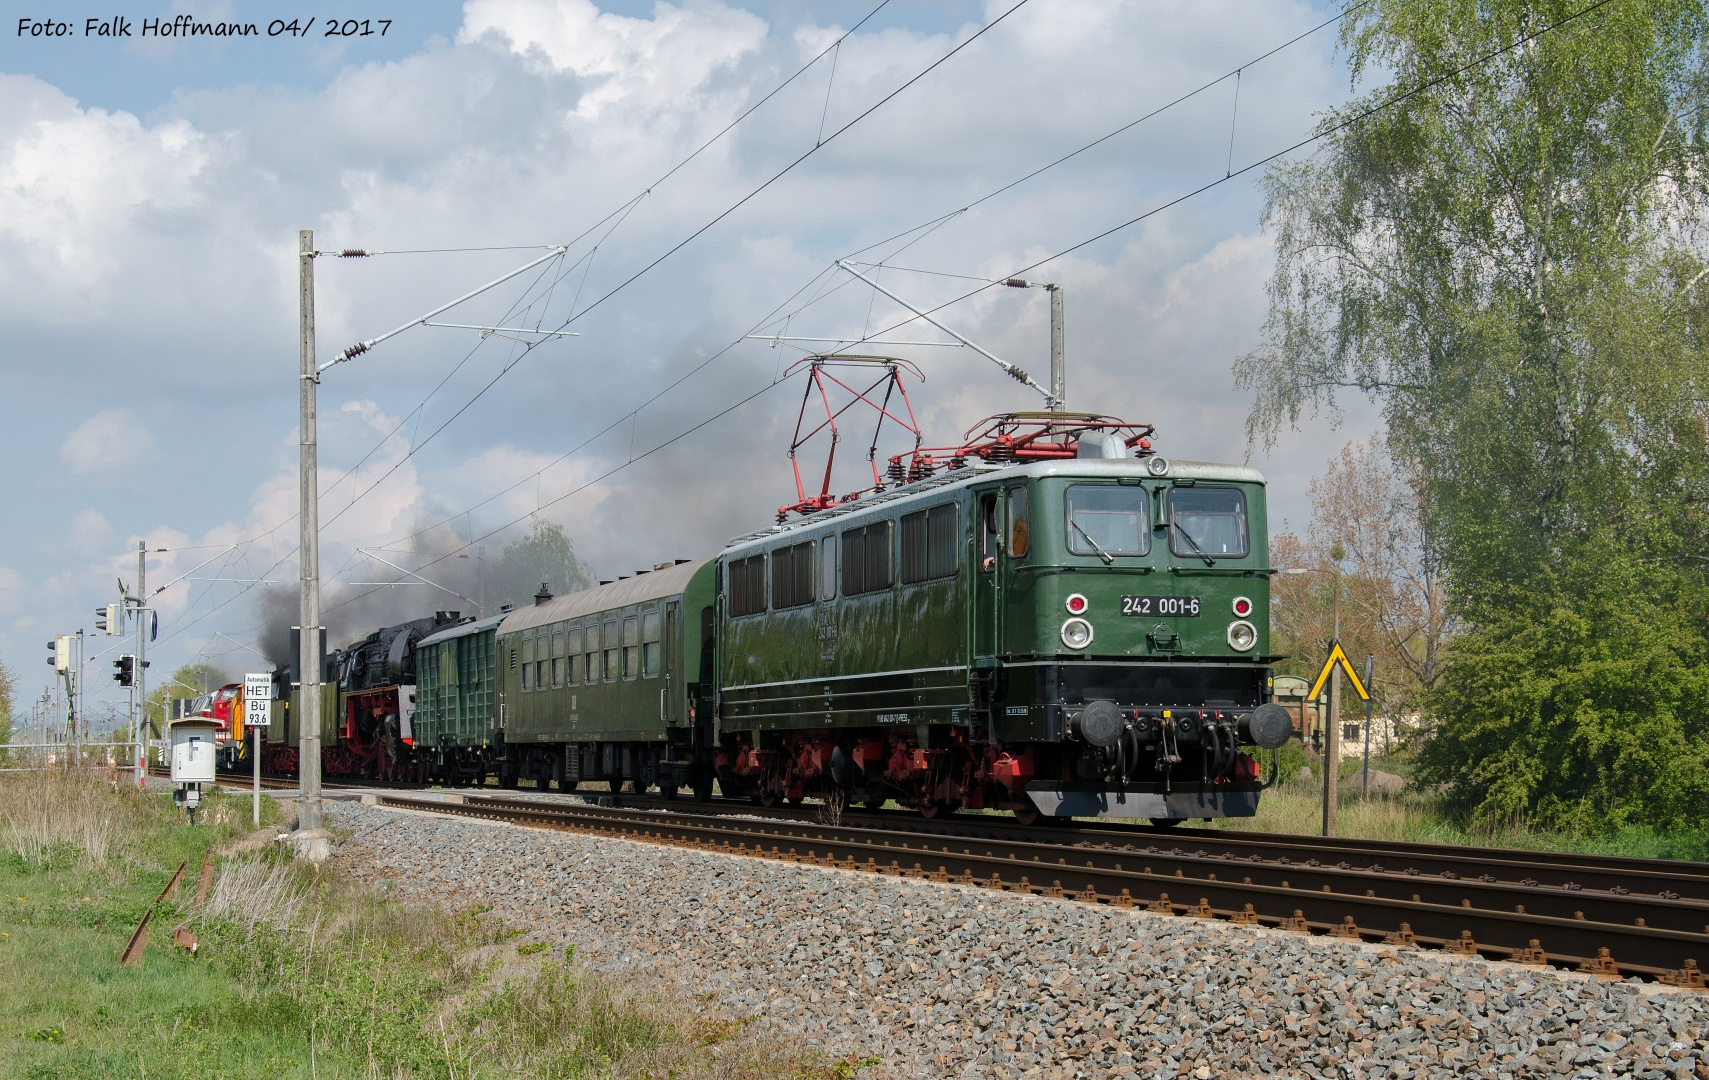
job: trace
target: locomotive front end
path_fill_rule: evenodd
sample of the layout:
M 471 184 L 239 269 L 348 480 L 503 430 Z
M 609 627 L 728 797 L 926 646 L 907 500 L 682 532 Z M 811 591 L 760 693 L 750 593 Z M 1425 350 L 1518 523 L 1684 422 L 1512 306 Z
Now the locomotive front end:
M 1016 755 L 1026 797 L 1045 815 L 1150 818 L 1160 822 L 1255 814 L 1262 783 L 1255 751 L 1279 747 L 1293 731 L 1287 713 L 1270 702 L 1267 537 L 1262 476 L 1249 468 L 1150 459 L 1065 462 L 981 495 L 983 557 L 977 589 L 991 595 L 988 606 L 975 597 L 975 619 L 990 617 L 993 650 L 987 682 L 993 737 Z

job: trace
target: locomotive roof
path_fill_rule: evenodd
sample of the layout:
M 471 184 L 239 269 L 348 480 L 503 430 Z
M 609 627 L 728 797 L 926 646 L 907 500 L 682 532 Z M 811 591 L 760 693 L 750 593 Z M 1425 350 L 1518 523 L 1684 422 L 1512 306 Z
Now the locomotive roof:
M 1183 479 L 1265 483 L 1262 473 L 1248 466 L 1168 459 L 1169 467 L 1163 474 L 1151 474 L 1144 459 L 1075 458 L 1010 465 L 976 464 L 896 487 L 730 540 L 727 547 L 731 548 L 823 524 L 834 519 L 862 512 L 881 505 L 908 501 L 947 489 L 1008 477 L 1139 477 L 1158 480 Z
M 558 597 L 544 603 L 512 611 L 503 617 L 500 633 L 509 634 L 538 626 L 680 594 L 684 591 L 695 574 L 712 560 L 703 558 L 682 562 L 666 568 L 636 575 L 622 580 Z
M 418 647 L 466 636 L 497 627 L 509 613 L 498 615 L 479 620 L 472 620 L 456 624 L 429 635 L 417 643 Z

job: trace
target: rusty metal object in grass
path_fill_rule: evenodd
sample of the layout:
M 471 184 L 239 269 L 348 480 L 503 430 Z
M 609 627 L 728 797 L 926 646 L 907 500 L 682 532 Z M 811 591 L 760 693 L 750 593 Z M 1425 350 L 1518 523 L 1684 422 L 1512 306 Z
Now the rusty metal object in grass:
M 214 866 L 213 861 L 205 859 L 201 869 L 195 903 L 199 907 L 204 903 L 210 890 L 213 876 Z
M 172 939 L 175 944 L 194 954 L 198 951 L 198 940 L 195 934 L 190 930 L 187 921 L 175 928 L 172 934 Z
M 187 865 L 187 861 L 180 863 L 159 895 L 144 913 L 123 951 L 119 960 L 120 966 L 134 964 L 141 956 L 146 946 L 148 938 L 146 931 L 155 907 L 176 889 Z

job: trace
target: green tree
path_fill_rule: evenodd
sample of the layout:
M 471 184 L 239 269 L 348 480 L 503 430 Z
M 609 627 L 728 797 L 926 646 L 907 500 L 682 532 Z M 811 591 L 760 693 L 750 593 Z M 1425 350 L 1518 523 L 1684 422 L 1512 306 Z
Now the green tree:
M 1446 649 L 1429 705 L 1436 727 L 1420 761 L 1428 777 L 1447 784 L 1464 816 L 1487 822 L 1527 817 L 1588 831 L 1635 821 L 1704 821 L 1709 804 L 1677 793 L 1709 789 L 1709 710 L 1684 676 L 1706 651 L 1709 477 L 1703 408 L 1709 317 L 1698 223 L 1709 189 L 1705 137 L 1709 19 L 1700 3 L 1615 1 L 1575 18 L 1585 0 L 1379 0 L 1348 19 L 1342 37 L 1355 78 L 1380 69 L 1393 81 L 1324 118 L 1320 153 L 1269 173 L 1266 216 L 1279 250 L 1263 346 L 1237 362 L 1237 378 L 1255 393 L 1252 428 L 1263 439 L 1310 413 L 1334 410 L 1337 392 L 1362 391 L 1383 408 L 1390 452 L 1417 492 L 1429 553 L 1466 628 Z M 1641 692 L 1644 678 L 1676 679 L 1666 693 Z M 1650 750 L 1631 751 L 1634 731 Z
M 14 711 L 17 686 L 17 677 L 4 663 L 0 661 L 0 748 L 4 747 L 12 741 L 15 731 Z M 0 764 L 10 763 L 11 751 L 0 749 Z
M 486 609 L 490 614 L 506 603 L 522 607 L 533 603 L 533 598 L 543 582 L 556 596 L 586 588 L 593 584 L 591 572 L 576 556 L 570 539 L 560 525 L 536 518 L 527 536 L 507 545 L 493 569 L 486 587 Z
M 180 666 L 164 680 L 150 679 L 158 684 L 148 695 L 147 716 L 164 731 L 164 719 L 168 716 L 167 700 L 181 698 L 193 698 L 205 693 L 210 693 L 235 680 L 220 668 L 210 663 L 198 662 Z

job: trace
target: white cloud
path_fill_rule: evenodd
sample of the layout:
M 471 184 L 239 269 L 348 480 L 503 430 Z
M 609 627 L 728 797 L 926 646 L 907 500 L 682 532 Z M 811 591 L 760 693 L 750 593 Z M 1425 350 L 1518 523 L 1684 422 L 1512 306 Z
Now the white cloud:
M 253 620 L 253 595 L 229 579 L 293 581 L 297 532 L 296 228 L 313 227 L 321 247 L 407 248 L 566 241 L 626 202 L 841 33 L 781 4 L 771 24 L 732 2 L 658 3 L 644 19 L 601 12 L 587 0 L 469 0 L 457 42 L 342 71 L 315 94 L 242 87 L 186 94 L 146 116 L 86 107 L 38 78 L 0 75 L 0 316 L 10 355 L 1 373 L 43 479 L 57 466 L 86 482 L 123 475 L 140 497 L 100 503 L 112 535 L 150 536 L 150 581 L 167 581 L 232 543 L 236 551 L 158 597 L 163 623 L 236 633 Z M 323 574 L 330 576 L 360 547 L 395 541 L 441 552 L 542 506 L 596 565 L 610 572 L 711 551 L 793 499 L 785 447 L 801 391 L 792 383 L 563 501 L 553 501 L 767 385 L 789 354 L 747 342 L 658 397 L 840 255 L 957 207 L 1294 35 L 1319 18 L 1304 2 L 1036 0 L 576 325 L 584 336 L 544 346 L 495 383 L 514 346 L 455 330 L 417 328 L 327 372 L 320 387 Z M 1255 343 L 1269 258 L 1250 186 L 1231 186 L 1030 274 L 1067 286 L 1071 401 L 1161 422 L 1171 455 L 1240 458 L 1246 399 L 1232 387 L 1228 362 Z M 818 67 L 642 201 L 582 264 L 525 313 L 550 323 L 612 289 L 815 143 L 822 114 L 833 131 L 972 32 L 944 26 L 941 6 L 902 6 L 888 29 L 858 33 L 841 47 L 835 83 Z M 891 263 L 994 278 L 1143 211 L 1227 168 L 1230 100 L 1219 89 L 947 223 Z M 320 355 L 391 328 L 533 256 L 503 252 L 316 263 Z M 1289 142 L 1344 87 L 1325 35 L 1244 73 L 1235 161 Z M 43 624 L 72 624 L 135 567 L 108 535 L 80 550 L 57 528 L 0 551 L 42 605 Z M 983 415 L 1036 402 L 968 350 L 915 350 L 929 381 L 909 388 L 929 439 L 949 440 Z M 1038 375 L 1048 367 L 1043 294 L 996 288 L 942 313 L 957 329 Z M 901 309 L 833 276 L 821 300 L 793 316 L 792 333 L 832 336 L 896 321 Z M 1317 430 L 1255 463 L 1297 490 L 1344 437 Z M 65 523 L 88 502 L 42 483 L 21 498 L 20 518 Z M 947 301 L 972 283 L 887 269 L 883 280 L 920 305 Z M 446 321 L 509 320 L 521 289 L 505 286 Z M 644 412 L 532 481 L 532 474 L 647 400 Z M 91 388 L 123 385 L 132 407 L 96 413 Z M 862 467 L 865 431 L 849 433 L 842 457 Z M 411 534 L 493 497 L 487 505 L 423 538 Z M 916 324 L 893 337 L 935 336 Z
M 154 437 L 131 409 L 106 409 L 85 420 L 66 437 L 60 448 L 60 461 L 72 474 L 82 477 L 99 477 L 114 479 L 133 472 L 155 449 Z
M 92 557 L 110 553 L 113 546 L 114 530 L 106 516 L 94 508 L 87 508 L 77 513 L 73 519 L 69 538 L 72 549 L 82 555 Z

